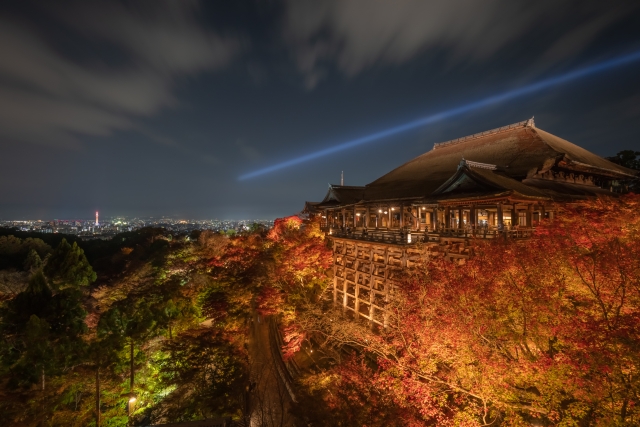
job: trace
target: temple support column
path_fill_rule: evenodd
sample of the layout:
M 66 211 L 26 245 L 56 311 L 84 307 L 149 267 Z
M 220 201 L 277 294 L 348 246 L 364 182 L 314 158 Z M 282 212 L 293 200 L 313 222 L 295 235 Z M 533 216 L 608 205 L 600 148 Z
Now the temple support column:
M 366 207 L 364 225 L 365 228 L 369 228 L 370 216 L 370 210 L 369 206 Z
M 503 214 L 502 203 L 498 203 L 497 206 L 497 216 L 498 228 L 500 231 L 504 230 L 504 223 Z
M 461 206 L 457 211 L 458 211 L 458 223 L 457 228 L 461 229 L 464 228 L 463 210 Z
M 354 205 L 353 212 L 353 224 L 354 230 L 357 226 L 357 209 Z
M 337 273 L 337 255 L 335 251 L 335 246 L 334 244 L 333 263 L 333 303 L 334 309 L 337 305 L 337 286 L 338 282 Z
M 405 214 L 404 209 L 404 205 L 402 204 L 400 204 L 400 214 L 399 225 L 400 229 L 403 229 L 404 227 L 404 216 Z
M 359 293 L 360 289 L 360 286 L 358 282 L 358 277 L 359 273 L 356 272 L 354 279 L 355 279 L 354 289 L 355 301 L 354 300 L 355 318 L 356 320 L 359 319 L 360 313 L 360 297 Z
M 469 220 L 473 235 L 475 235 L 475 233 L 477 225 L 477 213 L 475 205 L 471 205 L 469 211 L 469 216 L 470 216 Z
M 527 210 L 526 217 L 527 227 L 533 227 L 533 220 L 532 222 L 533 214 L 533 206 L 532 204 L 528 204 L 527 206 Z
M 444 216 L 444 220 L 445 228 L 451 228 L 451 220 L 450 209 L 447 205 L 447 207 L 445 207 Z
M 347 303 L 348 299 L 347 294 L 348 286 L 346 278 L 346 274 L 345 269 L 346 265 L 345 261 L 346 251 L 346 244 L 343 243 L 342 248 L 342 257 L 343 279 L 343 314 L 346 314 L 347 310 Z

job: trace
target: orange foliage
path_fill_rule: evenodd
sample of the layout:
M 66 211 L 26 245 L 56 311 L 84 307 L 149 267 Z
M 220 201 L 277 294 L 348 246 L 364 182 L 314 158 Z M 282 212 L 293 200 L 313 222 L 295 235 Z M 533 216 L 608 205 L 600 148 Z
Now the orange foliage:
M 498 239 L 487 244 L 478 244 L 477 255 L 461 266 L 440 259 L 431 261 L 410 273 L 398 289 L 391 307 L 391 328 L 378 335 L 359 332 L 351 340 L 378 357 L 378 370 L 365 376 L 350 375 L 351 387 L 369 388 L 372 384 L 405 411 L 406 423 L 434 423 L 438 425 L 520 425 L 534 423 L 557 425 L 640 425 L 640 232 L 640 197 L 631 195 L 620 199 L 602 199 L 567 208 L 553 223 L 543 223 L 530 240 L 517 242 Z

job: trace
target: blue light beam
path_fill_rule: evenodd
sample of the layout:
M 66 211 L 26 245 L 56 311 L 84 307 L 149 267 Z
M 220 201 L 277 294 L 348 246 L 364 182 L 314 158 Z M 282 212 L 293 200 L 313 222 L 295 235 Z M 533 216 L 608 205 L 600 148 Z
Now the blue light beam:
M 309 161 L 370 142 L 450 118 L 474 110 L 494 104 L 506 101 L 573 80 L 622 66 L 640 60 L 640 51 L 634 53 L 618 57 L 557 76 L 545 79 L 525 86 L 469 103 L 463 106 L 453 108 L 400 125 L 330 147 L 244 174 L 240 176 L 239 180 L 246 180 Z

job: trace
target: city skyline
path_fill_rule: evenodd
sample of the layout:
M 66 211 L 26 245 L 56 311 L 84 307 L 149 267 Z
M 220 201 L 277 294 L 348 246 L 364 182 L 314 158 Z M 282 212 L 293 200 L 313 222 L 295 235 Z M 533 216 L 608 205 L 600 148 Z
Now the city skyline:
M 99 210 L 125 216 L 174 216 L 188 218 L 276 218 L 300 212 L 307 198 L 322 198 L 329 184 L 339 184 L 342 170 L 346 185 L 363 185 L 442 142 L 535 117 L 537 125 L 603 157 L 636 147 L 640 120 L 639 62 L 470 112 L 271 173 L 252 180 L 238 181 L 238 177 L 423 117 L 514 90 L 614 58 L 640 51 L 640 6 L 634 3 L 607 4 L 572 1 L 527 3 L 493 0 L 482 5 L 468 0 L 459 0 L 440 7 L 428 2 L 372 3 L 361 0 L 337 2 L 248 1 L 224 2 L 60 2 L 55 7 L 37 0 L 4 4 L 0 9 L 1 37 L 5 58 L 0 68 L 0 156 L 5 161 L 0 171 L 0 218 L 78 218 Z

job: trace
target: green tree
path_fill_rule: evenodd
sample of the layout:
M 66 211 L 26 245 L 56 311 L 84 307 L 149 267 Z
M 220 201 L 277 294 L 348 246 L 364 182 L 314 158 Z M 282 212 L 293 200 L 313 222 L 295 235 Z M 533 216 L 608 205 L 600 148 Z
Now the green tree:
M 102 423 L 101 408 L 101 380 L 119 360 L 119 353 L 122 349 L 124 342 L 118 335 L 113 334 L 108 329 L 104 329 L 107 324 L 103 324 L 97 329 L 95 338 L 89 343 L 87 353 L 87 359 L 91 365 L 95 373 L 95 406 L 94 411 L 95 415 L 96 427 L 100 427 Z
M 173 339 L 164 342 L 162 354 L 167 357 L 157 358 L 155 362 L 159 368 L 159 380 L 158 389 L 163 390 L 172 390 L 155 409 L 169 420 L 174 422 L 234 415 L 240 406 L 239 400 L 249 379 L 249 373 L 247 355 L 236 346 L 219 330 L 201 327 L 185 331 Z
M 76 289 L 68 288 L 54 294 L 41 270 L 30 279 L 27 289 L 11 300 L 6 302 L 0 311 L 0 335 L 3 341 L 0 350 L 0 364 L 9 389 L 27 394 L 34 384 L 40 392 L 39 409 L 35 411 L 26 404 L 22 410 L 23 414 L 31 412 L 31 416 L 36 416 L 42 420 L 46 413 L 45 396 L 47 378 L 60 375 L 82 362 L 85 351 L 85 344 L 82 336 L 86 330 L 84 320 L 86 313 L 82 306 L 82 294 Z M 29 399 L 30 403 L 35 403 L 34 399 Z
M 607 157 L 607 159 L 615 163 L 625 167 L 633 169 L 640 170 L 640 151 L 628 150 L 622 150 L 615 155 L 617 156 Z
M 37 252 L 33 249 L 31 249 L 28 254 L 25 260 L 23 265 L 25 271 L 34 271 L 40 269 L 42 266 L 42 260 Z
M 53 285 L 56 289 L 61 287 L 68 286 L 76 287 L 88 285 L 96 280 L 97 276 L 84 254 L 84 252 L 75 242 L 71 246 L 64 238 L 49 259 L 44 270 L 45 274 L 50 278 Z
M 155 299 L 153 295 L 147 295 L 149 298 L 143 298 L 136 295 L 129 295 L 129 297 L 116 303 L 101 317 L 98 327 L 101 332 L 102 339 L 109 340 L 115 348 L 127 348 L 129 355 L 129 379 L 128 395 L 130 399 L 128 411 L 130 418 L 134 413 L 133 405 L 137 399 L 135 385 L 136 357 L 136 348 L 161 332 L 166 326 L 169 320 L 165 313 L 165 305 Z

